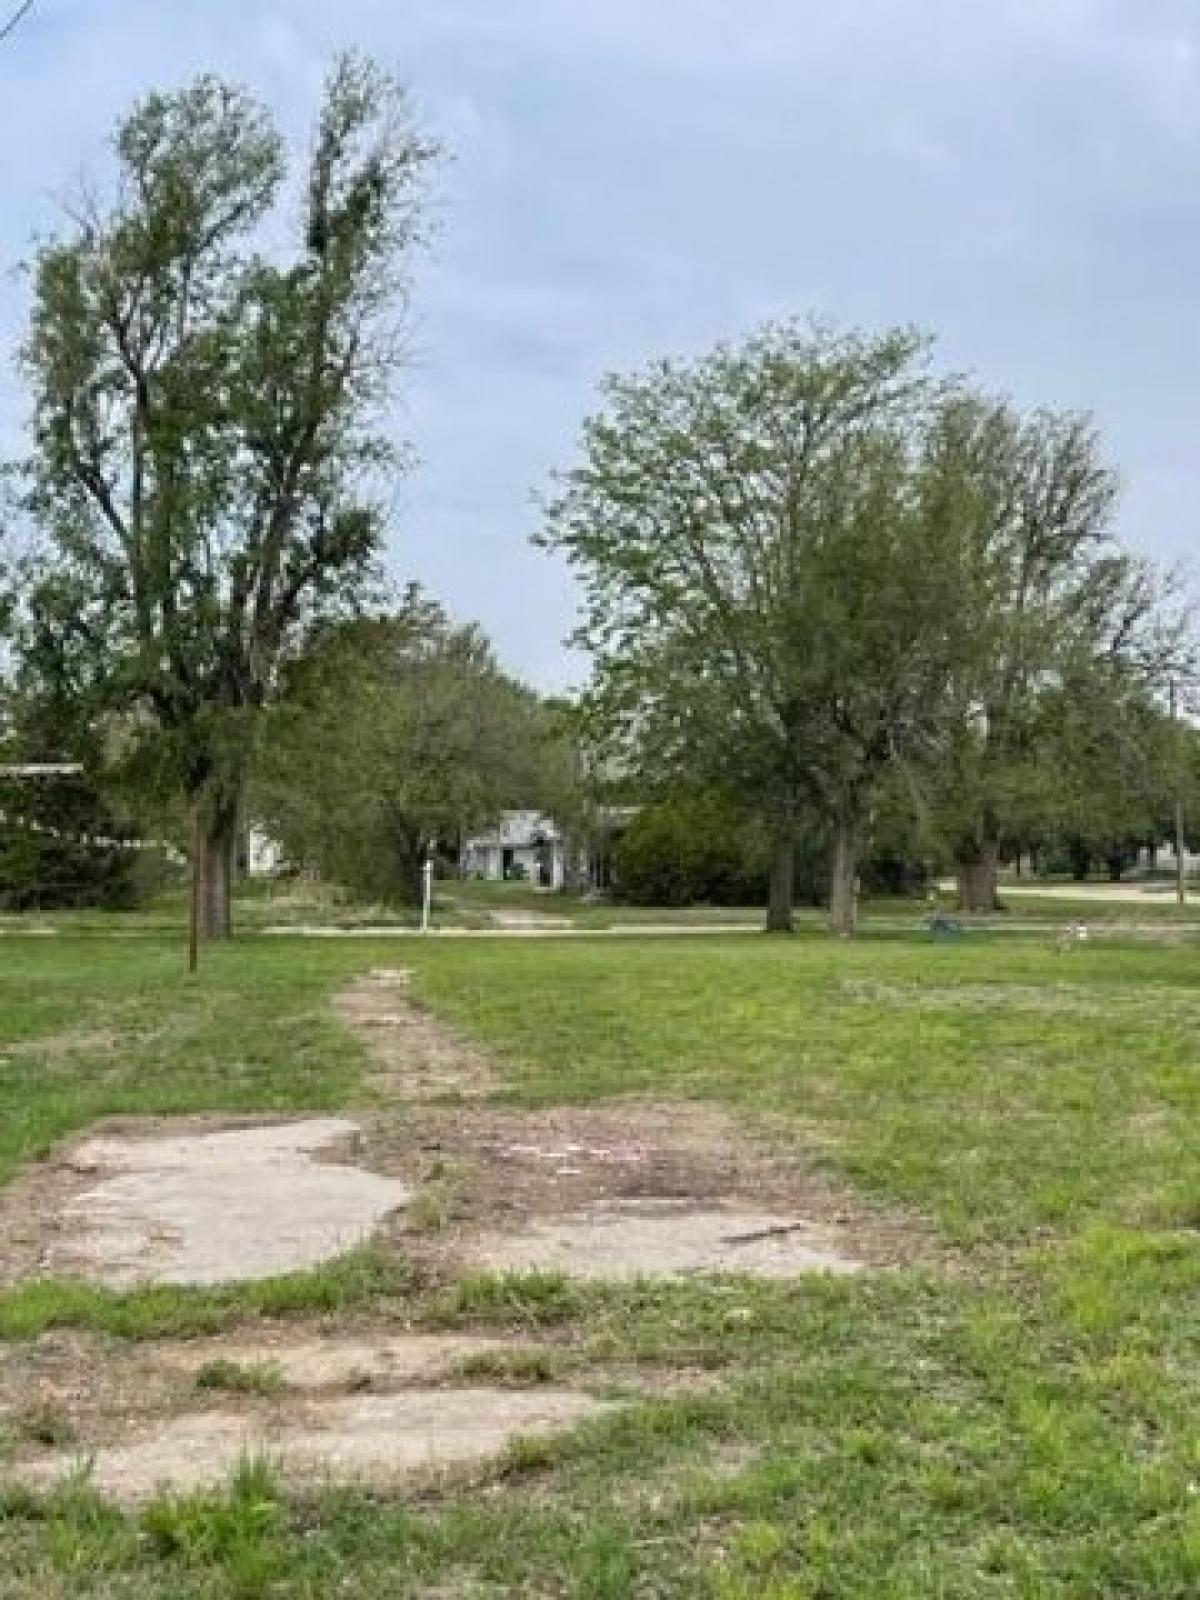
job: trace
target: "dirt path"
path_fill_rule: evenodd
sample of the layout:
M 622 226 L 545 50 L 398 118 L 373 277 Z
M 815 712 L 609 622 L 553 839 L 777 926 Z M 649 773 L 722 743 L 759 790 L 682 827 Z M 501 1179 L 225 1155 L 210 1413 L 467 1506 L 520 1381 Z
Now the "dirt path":
M 619 923 L 607 926 L 580 926 L 564 918 L 561 924 L 550 925 L 547 921 L 495 923 L 487 928 L 435 927 L 425 934 L 418 929 L 384 925 L 347 927 L 316 924 L 271 925 L 258 930 L 263 936 L 345 939 L 459 939 L 476 940 L 530 938 L 618 938 L 645 935 L 653 937 L 761 933 L 759 923 L 716 923 L 694 924 L 662 923 Z M 514 917 L 520 913 L 496 913 L 492 916 Z
M 372 1084 L 397 1101 L 421 1101 L 445 1098 L 475 1098 L 489 1094 L 496 1087 L 491 1064 L 482 1050 L 414 1003 L 410 993 L 411 974 L 408 969 L 375 969 L 352 983 L 335 1000 L 336 1015 L 364 1042 L 373 1066 Z
M 514 932 L 543 931 L 562 931 L 573 926 L 571 919 L 562 914 L 524 909 L 489 909 L 488 914 L 494 928 Z

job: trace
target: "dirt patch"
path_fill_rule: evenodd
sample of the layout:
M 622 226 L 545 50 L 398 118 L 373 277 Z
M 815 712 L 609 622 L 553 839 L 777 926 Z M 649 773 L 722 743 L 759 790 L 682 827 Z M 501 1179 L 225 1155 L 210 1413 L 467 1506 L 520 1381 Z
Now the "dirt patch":
M 267 1456 L 284 1477 L 311 1487 L 313 1479 L 386 1485 L 488 1461 L 517 1436 L 554 1434 L 611 1408 L 603 1401 L 570 1389 L 519 1390 L 466 1387 L 422 1392 L 341 1396 L 293 1408 L 285 1418 L 270 1420 L 233 1409 L 180 1416 L 114 1444 L 82 1454 L 78 1447 L 50 1451 L 15 1462 L 8 1470 L 13 1479 L 43 1487 L 57 1483 L 87 1462 L 89 1482 L 101 1493 L 125 1504 L 145 1500 L 166 1485 L 179 1492 L 222 1484 L 247 1456 Z
M 284 1386 L 302 1390 L 431 1384 L 443 1380 L 472 1358 L 498 1356 L 524 1347 L 509 1340 L 449 1334 L 381 1334 L 375 1337 L 351 1333 L 349 1337 L 203 1340 L 156 1347 L 149 1352 L 152 1361 L 168 1371 L 193 1380 L 213 1363 L 222 1362 L 249 1368 L 269 1367 Z
M 395 1098 L 418 1101 L 483 1096 L 494 1088 L 493 1075 L 486 1054 L 415 1004 L 408 992 L 411 974 L 405 969 L 377 969 L 357 980 L 337 997 L 335 1007 L 338 1017 L 364 1041 L 374 1066 L 373 1083 Z
M 916 1219 L 867 1200 L 839 1179 L 789 1124 L 753 1126 L 716 1107 L 631 1100 L 598 1108 L 559 1107 L 534 1112 L 505 1107 L 411 1108 L 402 1120 L 383 1115 L 364 1129 L 364 1156 L 374 1170 L 397 1173 L 414 1188 L 414 1204 L 394 1220 L 390 1232 L 401 1252 L 435 1276 L 448 1277 L 486 1263 L 517 1265 L 535 1256 L 553 1255 L 561 1270 L 587 1272 L 625 1224 L 633 1228 L 645 1271 L 778 1269 L 785 1260 L 797 1271 L 810 1250 L 809 1269 L 896 1265 L 937 1258 L 942 1253 L 933 1232 Z M 578 1269 L 548 1243 L 552 1237 L 579 1242 Z M 722 1245 L 729 1237 L 768 1230 L 764 1238 Z M 671 1267 L 666 1252 L 678 1246 L 678 1262 Z M 693 1238 L 701 1256 L 688 1257 Z
M 201 1285 L 245 1280 L 314 1267 L 358 1244 L 410 1198 L 406 1184 L 337 1159 L 359 1139 L 357 1123 L 327 1118 L 209 1130 L 195 1129 L 183 1118 L 181 1132 L 108 1136 L 85 1141 L 53 1165 L 32 1174 L 5 1193 L 0 1222 L 14 1221 L 0 1252 L 0 1278 L 31 1270 L 50 1275 L 75 1275 L 118 1288 L 150 1283 Z
M 52 1059 L 79 1053 L 106 1054 L 115 1050 L 119 1042 L 118 1036 L 113 1031 L 84 1029 L 69 1029 L 61 1032 L 5 1044 L 0 1059 L 34 1056 Z
M 706 1273 L 748 1274 L 761 1277 L 788 1278 L 815 1271 L 844 1275 L 860 1271 L 864 1263 L 846 1255 L 837 1230 L 780 1214 L 745 1210 L 732 1206 L 703 1211 L 686 1204 L 642 1200 L 595 1207 L 535 1225 L 519 1233 L 487 1233 L 474 1244 L 478 1266 L 505 1271 L 556 1271 L 589 1278 L 614 1279 Z

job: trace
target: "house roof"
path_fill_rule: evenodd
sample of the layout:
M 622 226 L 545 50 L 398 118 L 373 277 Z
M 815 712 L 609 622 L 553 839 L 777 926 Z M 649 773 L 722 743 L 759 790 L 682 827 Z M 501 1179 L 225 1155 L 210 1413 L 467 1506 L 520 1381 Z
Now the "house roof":
M 530 848 L 543 843 L 561 841 L 562 832 L 552 818 L 533 810 L 511 810 L 502 812 L 496 824 L 487 831 L 471 837 L 466 841 L 466 848 Z

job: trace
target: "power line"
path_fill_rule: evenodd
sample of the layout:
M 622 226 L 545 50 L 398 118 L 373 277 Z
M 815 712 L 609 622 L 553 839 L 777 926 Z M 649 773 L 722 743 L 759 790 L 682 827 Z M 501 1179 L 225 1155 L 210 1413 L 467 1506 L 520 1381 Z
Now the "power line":
M 2 42 L 12 34 L 26 16 L 32 10 L 35 0 L 22 0 L 22 2 L 4 25 L 0 29 L 0 42 Z

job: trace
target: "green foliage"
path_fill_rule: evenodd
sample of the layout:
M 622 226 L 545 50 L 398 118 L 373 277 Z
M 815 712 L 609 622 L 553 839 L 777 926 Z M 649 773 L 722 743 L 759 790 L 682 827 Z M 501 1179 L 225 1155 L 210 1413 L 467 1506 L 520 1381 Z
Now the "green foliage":
M 668 907 L 761 905 L 767 892 L 770 842 L 761 820 L 714 791 L 680 790 L 642 809 L 613 845 L 611 856 L 612 888 L 618 901 L 633 905 Z M 874 817 L 870 847 L 862 862 L 862 882 L 865 893 L 888 896 L 921 896 L 927 888 L 929 850 L 896 794 L 884 789 Z M 825 903 L 830 888 L 828 839 L 814 820 L 801 817 L 795 826 L 794 887 L 797 904 L 816 906 Z
M 584 426 L 583 458 L 549 506 L 542 542 L 564 553 L 585 582 L 584 619 L 577 638 L 595 657 L 590 724 L 616 770 L 719 788 L 769 828 L 776 842 L 770 926 L 786 926 L 794 840 L 808 816 L 832 844 L 831 896 L 836 930 L 852 930 L 854 882 L 879 810 L 904 776 L 917 825 L 959 863 L 969 899 L 991 908 L 1001 847 L 1056 831 L 1082 840 L 1094 827 L 1127 850 L 1130 807 L 1111 782 L 1089 788 L 1088 811 L 1104 787 L 1111 816 L 1079 825 L 1071 757 L 1113 721 L 1103 708 L 1118 670 L 1127 679 L 1120 696 L 1154 693 L 1168 664 L 1186 659 L 1182 627 L 1153 568 L 1122 550 L 1110 528 L 1116 487 L 1089 419 L 1041 411 L 1026 415 L 962 384 L 929 381 L 924 341 L 901 329 L 874 338 L 786 324 L 688 363 L 663 363 L 605 385 L 603 409 Z M 1047 707 L 1092 674 L 1103 680 L 1065 719 L 1075 724 L 1086 699 L 1092 719 L 1067 753 Z M 911 877 L 896 860 L 890 882 L 906 888 Z M 669 900 L 684 890 L 664 882 L 654 891 Z M 1141 790 L 1154 769 L 1142 756 Z
M 578 638 L 596 657 L 593 724 L 649 771 L 721 787 L 790 850 L 805 812 L 839 840 L 841 868 L 833 883 L 845 902 L 876 792 L 899 761 L 924 759 L 955 707 L 967 622 L 962 609 L 965 514 L 936 451 L 936 393 L 927 381 L 924 340 L 903 329 L 874 338 L 786 324 L 687 364 L 665 363 L 605 386 L 605 409 L 584 426 L 584 458 L 549 508 L 543 542 L 563 552 L 585 580 L 585 616 Z M 781 853 L 776 870 L 778 923 L 787 925 L 791 861 Z M 837 914 L 846 932 L 852 909 L 843 902 Z
M 1200 1583 L 1195 1514 L 1197 1322 L 1195 1031 L 1200 1014 L 1193 944 L 1097 941 L 1059 959 L 1049 938 L 989 935 L 948 946 L 894 933 L 846 948 L 808 938 L 430 942 L 411 952 L 418 997 L 494 1046 L 514 1101 L 552 1106 L 649 1096 L 738 1107 L 782 1155 L 846 1182 L 845 1226 L 865 1229 L 894 1264 L 845 1278 L 781 1282 L 734 1278 L 608 1283 L 519 1275 L 383 1289 L 388 1325 L 525 1332 L 536 1357 L 495 1357 L 467 1371 L 471 1381 L 538 1381 L 561 1370 L 620 1403 L 579 1430 L 518 1446 L 490 1472 L 449 1479 L 429 1493 L 279 1484 L 261 1462 L 245 1462 L 224 1491 L 164 1498 L 125 1514 L 97 1499 L 82 1473 L 53 1494 L 0 1491 L 5 1594 L 24 1600 L 111 1594 L 138 1600 L 351 1593 L 369 1600 L 443 1593 L 627 1596 L 962 1600 L 1020 1595 L 1184 1600 Z M 333 985 L 388 958 L 383 945 L 241 943 L 234 961 L 212 960 L 213 1014 L 177 1010 L 154 940 L 90 939 L 88 974 L 67 940 L 6 939 L 7 1006 L 28 1041 L 61 1026 L 62 1014 L 118 1027 L 146 1091 L 156 1088 L 156 1055 L 205 1082 L 211 1103 L 244 1106 L 246 1055 L 279 1065 L 278 1088 Z M 44 1068 L 21 1082 L 21 1122 L 64 1091 Z M 197 1304 L 222 1294 L 225 1321 L 262 1313 L 233 1291 L 170 1291 Z M 29 1416 L 32 1428 L 61 1439 L 61 1418 Z M 224 1012 L 235 1013 L 240 1050 L 221 1031 Z M 106 990 L 131 1009 L 112 1019 Z
M 35 265 L 33 314 L 23 356 L 35 406 L 27 508 L 46 536 L 20 631 L 54 635 L 93 711 L 116 716 L 134 750 L 152 746 L 151 767 L 200 813 L 217 886 L 227 873 L 236 815 L 258 714 L 274 692 L 280 664 L 313 617 L 342 610 L 369 583 L 381 536 L 380 487 L 400 463 L 372 421 L 402 358 L 390 319 L 404 286 L 406 260 L 419 233 L 421 181 L 433 151 L 411 128 L 402 91 L 369 63 L 350 55 L 336 65 L 327 84 L 308 172 L 300 233 L 291 252 L 262 252 L 260 227 L 280 201 L 287 164 L 280 138 L 264 111 L 240 91 L 208 76 L 177 92 L 149 94 L 121 123 L 114 138 L 120 179 L 110 199 L 87 192 L 60 237 L 42 248 Z
M 962 510 L 967 556 L 962 604 L 972 620 L 973 641 L 961 669 L 961 711 L 928 790 L 940 832 L 959 866 L 968 907 L 988 910 L 994 902 L 997 854 L 1053 837 L 1120 839 L 1139 830 L 1156 769 L 1149 744 L 1134 730 L 1147 700 L 1186 654 L 1181 619 L 1172 613 L 1162 580 L 1147 563 L 1123 550 L 1112 529 L 1117 484 L 1088 417 L 1039 411 L 1024 417 L 1006 403 L 964 392 L 955 395 L 939 414 L 935 454 Z M 1128 797 L 1119 787 L 1132 779 Z
M 283 1375 L 278 1363 L 270 1361 L 245 1362 L 224 1358 L 217 1358 L 208 1362 L 197 1371 L 194 1381 L 197 1389 L 265 1395 L 276 1394 L 283 1386 Z
M 241 1461 L 225 1494 L 163 1495 L 150 1504 L 141 1515 L 140 1527 L 151 1550 L 162 1560 L 202 1571 L 222 1570 L 228 1594 L 236 1600 L 256 1600 L 269 1594 L 280 1569 L 283 1513 L 280 1491 L 273 1469 L 265 1458 L 247 1457 Z
M 1078 877 L 1086 877 L 1093 864 L 1102 864 L 1114 880 L 1134 862 L 1140 849 L 1174 835 L 1173 807 L 1178 797 L 1194 815 L 1197 789 L 1189 758 L 1197 738 L 1191 730 L 1173 722 L 1136 675 L 1110 662 L 1065 680 L 1059 689 L 1043 694 L 1038 741 L 1040 760 L 1052 770 L 1044 786 L 1046 797 L 1041 829 L 1030 829 L 1025 837 L 1044 845 L 1039 858 L 1052 860 L 1056 852 Z
M 127 909 L 160 887 L 170 871 L 163 851 L 134 849 L 144 816 L 131 810 L 121 789 L 106 781 L 102 730 L 95 725 L 87 696 L 77 680 L 76 665 L 60 639 L 31 615 L 21 639 L 22 649 L 0 689 L 0 908 L 11 910 L 91 906 Z M 80 771 L 26 776 L 16 770 L 24 766 L 78 767 Z
M 294 862 L 375 900 L 413 903 L 419 897 L 421 864 L 430 853 L 456 856 L 461 837 L 492 821 L 503 807 L 529 806 L 569 816 L 573 802 L 570 751 L 561 714 L 498 669 L 490 648 L 476 627 L 453 625 L 441 608 L 413 589 L 396 614 L 356 621 L 328 631 L 290 672 L 289 693 L 267 719 L 252 803 L 256 814 Z
M 710 792 L 684 793 L 642 809 L 613 846 L 611 871 L 615 896 L 639 905 L 682 906 L 698 904 L 736 905 L 760 901 L 766 893 L 767 845 L 760 825 L 720 795 Z
M 159 856 L 132 847 L 127 833 L 94 783 L 83 776 L 72 778 L 1 779 L 0 784 L 0 908 L 12 911 L 88 906 L 112 909 L 132 907 L 160 884 L 166 867 Z
M 410 1279 L 402 1263 L 366 1248 L 351 1252 L 321 1268 L 259 1280 L 246 1285 L 200 1289 L 156 1287 L 120 1292 L 97 1288 L 77 1280 L 37 1279 L 0 1291 L 0 1340 L 31 1340 L 54 1328 L 81 1328 L 129 1339 L 191 1337 L 214 1333 L 254 1317 L 298 1317 L 347 1311 L 360 1304 L 374 1304 L 405 1293 Z M 213 1387 L 237 1387 L 237 1383 L 217 1383 Z

